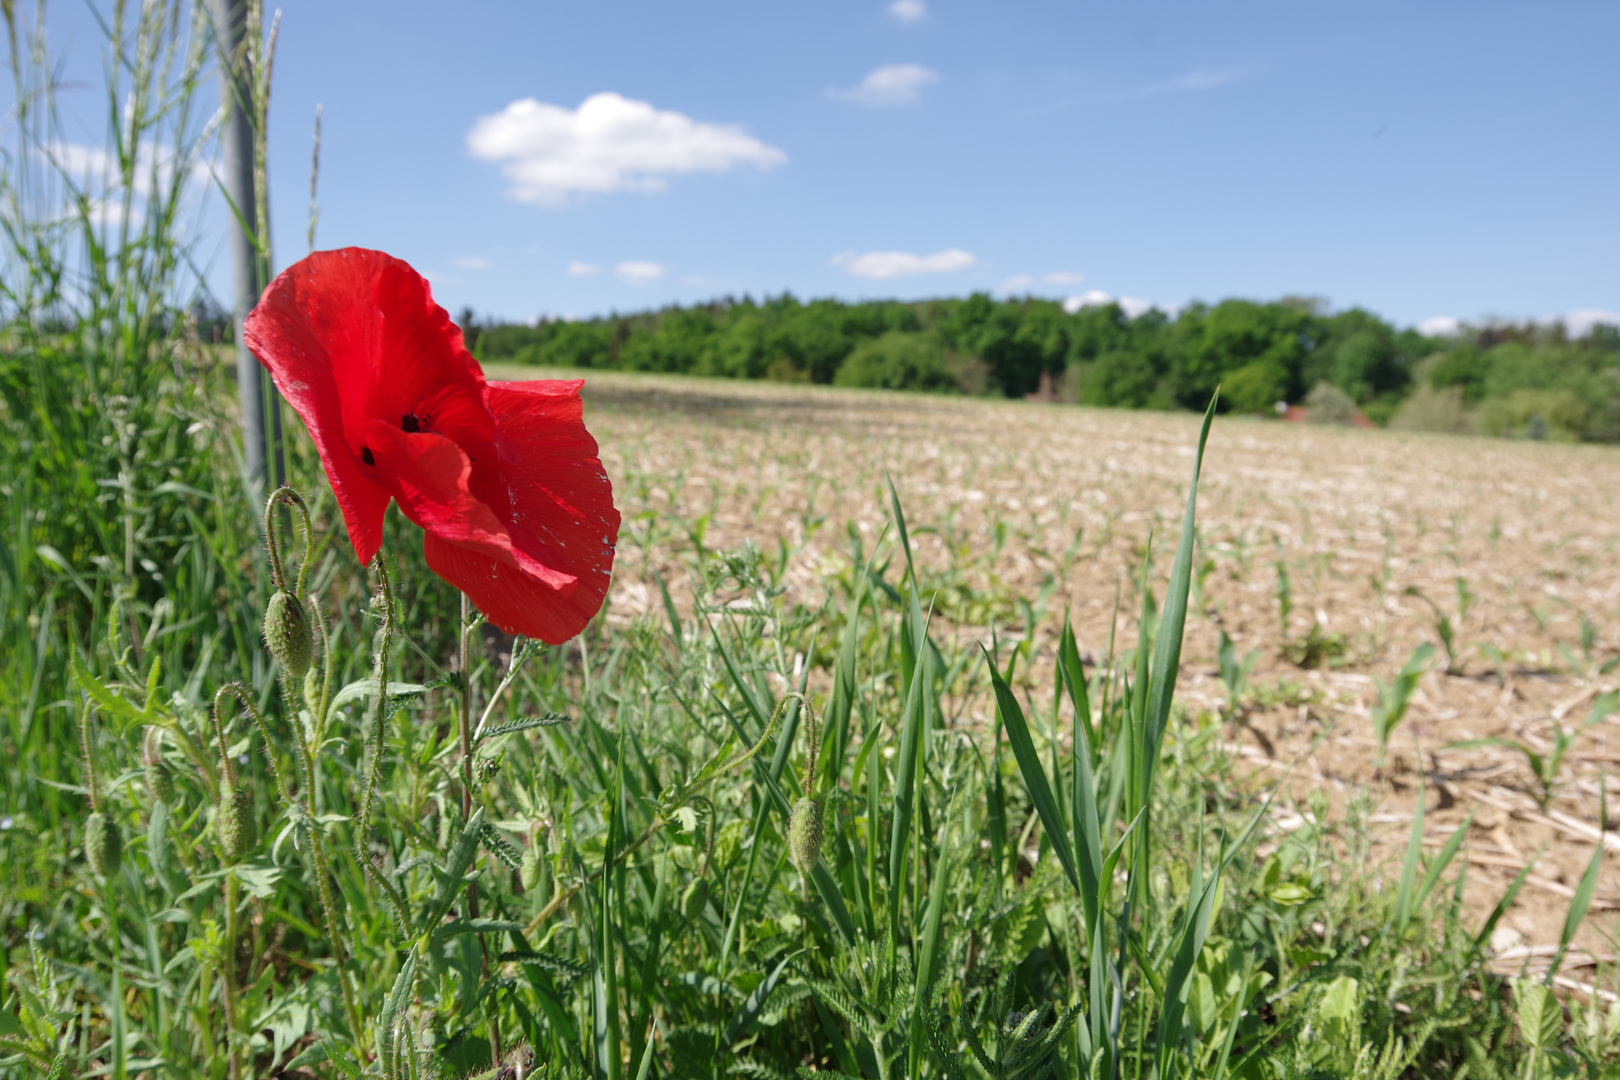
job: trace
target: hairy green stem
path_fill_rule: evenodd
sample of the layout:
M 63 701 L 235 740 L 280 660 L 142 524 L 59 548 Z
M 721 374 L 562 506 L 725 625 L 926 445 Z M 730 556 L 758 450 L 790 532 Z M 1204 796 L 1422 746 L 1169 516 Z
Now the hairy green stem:
M 236 1012 L 235 960 L 237 933 L 237 881 L 234 872 L 227 871 L 223 885 L 223 900 L 225 911 L 225 931 L 221 962 L 222 992 L 226 1024 L 226 1043 L 228 1070 L 231 1080 L 240 1080 L 240 1066 L 237 1045 L 238 1026 Z
M 369 764 L 365 766 L 360 811 L 353 832 L 354 855 L 366 878 L 381 890 L 393 909 L 402 937 L 409 935 L 409 918 L 402 897 L 376 866 L 367 850 L 371 837 L 371 822 L 384 747 L 384 729 L 387 717 L 388 658 L 395 629 L 395 607 L 391 584 L 384 561 L 378 555 L 373 564 L 378 575 L 382 622 L 376 659 L 377 684 L 375 698 Z

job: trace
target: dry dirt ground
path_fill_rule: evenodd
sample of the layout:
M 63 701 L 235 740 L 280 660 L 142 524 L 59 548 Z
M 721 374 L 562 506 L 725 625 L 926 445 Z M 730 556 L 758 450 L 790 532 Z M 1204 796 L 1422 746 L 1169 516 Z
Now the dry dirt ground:
M 1602 668 L 1620 653 L 1620 448 L 1403 434 L 1220 417 L 1211 432 L 1199 497 L 1200 549 L 1178 701 L 1193 711 L 1226 711 L 1225 739 L 1247 764 L 1290 777 L 1301 810 L 1307 788 L 1327 790 L 1338 813 L 1359 791 L 1369 794 L 1383 858 L 1399 859 L 1422 791 L 1426 842 L 1436 848 L 1468 819 L 1468 907 L 1487 912 L 1529 860 L 1541 857 L 1496 940 L 1508 967 L 1556 943 L 1570 896 L 1599 841 L 1609 847 L 1579 960 L 1612 956 L 1620 909 L 1620 836 L 1598 820 L 1601 776 L 1620 770 L 1620 713 L 1583 727 L 1620 672 Z M 784 542 L 790 594 L 813 606 L 826 595 L 825 576 L 849 569 L 852 527 L 869 550 L 889 518 L 885 470 L 895 478 L 919 553 L 945 585 L 938 603 L 949 632 L 972 637 L 1024 632 L 1019 596 L 1033 603 L 1039 654 L 1050 657 L 1058 619 L 1070 608 L 1083 652 L 1105 653 L 1117 586 L 1129 596 L 1150 532 L 1161 595 L 1189 481 L 1199 417 L 734 382 L 593 373 L 584 394 L 625 521 L 609 618 L 624 621 L 659 608 L 647 571 L 656 567 L 679 595 L 693 543 L 724 551 L 751 539 L 773 557 Z M 1377 774 L 1371 711 L 1416 646 L 1427 641 L 1438 647 Z M 1507 738 L 1548 759 L 1560 730 L 1573 737 L 1548 793 L 1518 748 L 1447 749 L 1467 739 Z M 1240 656 L 1257 651 L 1246 695 L 1234 715 L 1216 661 L 1222 629 Z M 1133 614 L 1121 611 L 1120 640 L 1134 639 Z M 1449 619 L 1454 655 L 1441 648 L 1440 618 Z M 1283 576 L 1292 598 L 1286 623 L 1279 598 Z M 532 379 L 532 368 L 490 373 Z

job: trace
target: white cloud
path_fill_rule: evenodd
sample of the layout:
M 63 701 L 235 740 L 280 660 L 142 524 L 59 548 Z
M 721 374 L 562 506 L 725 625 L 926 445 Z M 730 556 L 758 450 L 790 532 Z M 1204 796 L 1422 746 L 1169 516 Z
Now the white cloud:
M 1026 291 L 1034 284 L 1034 278 L 1029 275 L 1015 275 L 1002 282 L 998 287 L 999 291 L 1014 293 Z
M 888 14 L 890 18 L 902 25 L 914 25 L 925 21 L 928 17 L 928 10 L 924 0 L 894 0 L 888 6 Z
M 889 107 L 912 104 L 919 102 L 922 88 L 940 79 L 939 74 L 930 69 L 916 64 L 888 64 L 880 67 L 869 73 L 856 87 L 846 90 L 831 90 L 830 95 L 841 100 L 872 107 Z
M 510 181 L 509 196 L 520 201 L 559 207 L 575 194 L 664 190 L 669 176 L 697 172 L 725 172 L 741 164 L 766 169 L 787 161 L 785 153 L 749 135 L 740 126 L 700 122 L 674 111 L 658 110 L 649 104 L 606 91 L 589 96 L 574 110 L 528 98 L 513 102 L 500 112 L 478 118 L 466 139 L 474 157 L 501 163 L 502 174 Z
M 487 270 L 491 265 L 490 259 L 478 256 L 461 256 L 451 258 L 452 265 L 460 269 L 476 271 Z
M 865 254 L 845 253 L 834 257 L 833 262 L 844 267 L 853 276 L 874 280 L 879 280 L 919 274 L 953 272 L 974 265 L 976 259 L 969 253 L 960 249 L 950 249 L 926 255 L 895 251 L 870 252 Z
M 1047 283 L 1059 285 L 1077 285 L 1085 281 L 1085 275 L 1080 273 L 1059 271 L 1046 274 L 1044 279 Z
M 1417 331 L 1426 336 L 1450 336 L 1456 334 L 1460 327 L 1460 321 L 1454 316 L 1435 316 L 1423 320 L 1417 324 Z
M 1098 289 L 1093 289 L 1064 300 L 1062 305 L 1065 311 L 1072 314 L 1088 307 L 1103 306 L 1116 303 L 1128 318 L 1134 319 L 1152 310 L 1160 310 L 1173 317 L 1179 310 L 1179 305 L 1163 304 L 1127 296 L 1116 297 L 1105 291 Z
M 650 285 L 661 279 L 665 273 L 665 269 L 661 264 L 649 261 L 627 260 L 616 264 L 615 272 L 623 283 L 638 286 Z
M 592 276 L 600 272 L 601 267 L 595 264 L 581 261 L 573 261 L 568 264 L 567 271 L 570 276 L 585 277 Z
M 1577 309 L 1564 315 L 1564 321 L 1570 336 L 1578 338 L 1587 336 L 1597 324 L 1606 324 L 1612 326 L 1620 326 L 1620 312 L 1597 309 Z

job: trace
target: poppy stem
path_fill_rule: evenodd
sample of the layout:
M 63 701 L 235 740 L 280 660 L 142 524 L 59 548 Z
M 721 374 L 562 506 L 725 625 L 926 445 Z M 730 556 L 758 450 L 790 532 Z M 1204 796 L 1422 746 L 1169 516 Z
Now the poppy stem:
M 471 643 L 473 625 L 470 599 L 463 592 L 460 601 L 460 630 L 459 653 L 460 696 L 458 720 L 459 741 L 462 759 L 462 813 L 464 822 L 470 820 L 472 812 L 473 790 L 472 714 Z M 493 1061 L 500 1062 L 501 1052 L 497 1013 L 492 1009 L 486 1011 L 488 1035 Z M 477 884 L 473 882 L 467 886 L 469 919 L 477 919 L 479 915 Z M 487 973 L 488 960 L 487 947 L 480 936 L 481 978 Z
M 275 507 L 279 504 L 284 504 L 296 511 L 304 543 L 304 554 L 292 595 L 302 599 L 313 546 L 313 534 L 311 520 L 307 505 L 299 493 L 290 486 L 284 484 L 271 493 L 266 502 L 263 524 L 272 573 L 273 586 L 279 590 L 286 590 L 286 578 L 277 537 Z
M 459 654 L 460 696 L 458 721 L 463 780 L 462 812 L 464 821 L 471 818 L 473 769 L 471 742 L 471 700 L 472 692 L 470 666 L 471 640 L 470 601 L 466 594 L 462 593 L 460 599 L 460 629 Z

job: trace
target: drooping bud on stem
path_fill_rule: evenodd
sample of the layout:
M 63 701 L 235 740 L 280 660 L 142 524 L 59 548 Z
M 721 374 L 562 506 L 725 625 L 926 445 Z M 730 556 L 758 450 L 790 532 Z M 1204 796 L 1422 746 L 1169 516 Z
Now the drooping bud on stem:
M 303 679 L 310 670 L 313 653 L 313 635 L 309 618 L 301 601 L 295 595 L 279 589 L 272 596 L 267 606 L 263 626 L 264 639 L 270 652 L 291 678 Z
M 121 866 L 122 838 L 117 823 L 101 810 L 99 793 L 90 746 L 89 721 L 92 707 L 87 701 L 81 713 L 80 730 L 86 785 L 92 812 L 86 820 L 84 830 L 84 855 L 92 872 L 104 878 L 116 875 Z
M 145 772 L 145 784 L 148 794 L 154 803 L 167 803 L 172 800 L 174 792 L 172 773 L 163 756 L 162 748 L 163 730 L 155 725 L 149 725 L 143 735 L 142 755 Z
M 102 877 L 110 877 L 117 874 L 121 866 L 122 840 L 120 831 L 116 823 L 99 810 L 92 813 L 85 822 L 84 849 L 87 863 L 95 874 Z
M 313 655 L 313 631 L 302 598 L 312 542 L 312 530 L 307 507 L 299 494 L 291 487 L 281 486 L 267 500 L 264 518 L 264 529 L 275 591 L 267 605 L 263 627 L 264 638 L 269 651 L 291 678 L 302 679 L 309 672 Z M 278 503 L 293 507 L 300 523 L 304 541 L 304 555 L 295 586 L 289 590 L 282 563 L 277 536 L 275 509 Z
M 814 868 L 819 857 L 823 841 L 823 826 L 820 801 L 806 794 L 796 802 L 791 811 L 788 833 L 789 856 L 795 867 L 803 874 L 808 875 Z

